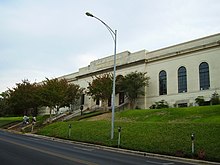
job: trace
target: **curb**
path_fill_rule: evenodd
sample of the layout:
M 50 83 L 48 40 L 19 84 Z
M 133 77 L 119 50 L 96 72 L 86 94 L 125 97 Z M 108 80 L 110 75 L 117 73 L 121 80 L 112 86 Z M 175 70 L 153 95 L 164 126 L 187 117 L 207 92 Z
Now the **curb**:
M 157 154 L 144 152 L 140 151 L 129 150 L 127 149 L 117 148 L 105 146 L 94 144 L 82 142 L 67 140 L 68 139 L 63 139 L 52 137 L 51 137 L 40 135 L 28 133 L 24 134 L 28 136 L 36 137 L 53 141 L 55 141 L 70 144 L 74 144 L 93 147 L 94 148 L 100 149 L 117 152 L 122 153 L 124 153 L 134 155 L 142 156 L 152 158 L 164 159 L 169 160 L 174 160 L 178 162 L 185 163 L 183 162 L 187 163 L 186 162 L 194 164 L 211 165 L 220 165 L 220 163 L 216 162 L 207 161 L 201 160 L 193 159 L 178 157 Z
M 140 151 L 129 150 L 127 149 L 117 148 L 105 146 L 89 143 L 74 141 L 52 137 L 41 135 L 34 134 L 30 133 L 24 133 L 16 131 L 3 129 L 0 128 L 0 130 L 7 132 L 10 132 L 16 134 L 24 135 L 34 137 L 36 137 L 48 140 L 55 141 L 63 143 L 72 144 L 74 144 L 93 147 L 93 148 L 106 150 L 108 151 L 112 151 L 116 152 L 129 154 L 134 155 L 142 156 L 152 158 L 164 159 L 169 160 L 174 160 L 178 162 L 184 163 L 185 162 L 193 164 L 212 165 L 220 165 L 220 163 L 218 162 L 214 162 L 201 160 L 193 159 L 178 157 L 157 154 L 144 152 Z
M 25 135 L 24 133 L 18 131 L 5 129 L 0 128 L 1 131 L 8 132 L 16 134 L 20 134 Z

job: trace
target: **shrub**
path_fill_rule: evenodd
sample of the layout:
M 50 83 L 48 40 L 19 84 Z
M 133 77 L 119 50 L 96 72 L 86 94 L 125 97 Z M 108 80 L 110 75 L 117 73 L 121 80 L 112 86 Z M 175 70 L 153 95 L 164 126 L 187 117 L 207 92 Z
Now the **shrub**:
M 201 106 L 205 105 L 205 101 L 203 96 L 198 96 L 195 100 L 196 103 L 200 106 Z
M 211 102 L 211 105 L 215 105 L 220 104 L 219 94 L 216 92 L 215 91 L 212 95 L 210 102 Z
M 148 108 L 152 109 L 156 109 L 169 108 L 169 107 L 168 103 L 164 100 L 160 100 L 162 101 L 154 102 L 156 103 L 152 105 Z

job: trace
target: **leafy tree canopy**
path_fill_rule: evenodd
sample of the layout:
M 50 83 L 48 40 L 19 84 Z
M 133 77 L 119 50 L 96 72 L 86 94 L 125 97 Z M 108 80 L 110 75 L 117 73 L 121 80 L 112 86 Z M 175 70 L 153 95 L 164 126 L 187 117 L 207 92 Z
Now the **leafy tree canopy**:
M 107 100 L 111 97 L 112 91 L 112 84 L 113 78 L 112 74 L 104 74 L 102 75 L 101 75 L 93 77 L 93 81 L 90 83 L 89 83 L 87 88 L 88 90 L 87 94 L 91 95 L 92 96 L 94 100 L 101 100 L 106 103 L 107 103 Z M 106 106 L 106 105 L 107 104 L 103 105 Z
M 9 89 L 8 91 L 1 93 L 0 98 L 0 115 L 3 116 L 9 114 L 14 114 L 18 115 L 31 114 L 35 116 L 37 115 L 39 107 L 43 106 L 47 106 L 51 109 L 56 108 L 58 112 L 60 107 L 68 106 L 69 108 L 70 104 L 75 104 L 79 99 L 83 91 L 83 89 L 81 89 L 79 85 L 71 84 L 70 85 L 66 79 L 57 80 L 59 79 L 47 79 L 42 83 L 37 84 L 35 83 L 31 84 L 28 80 L 23 80 L 22 83 L 17 83 L 16 85 L 13 89 Z
M 36 83 L 32 84 L 27 80 L 23 80 L 22 83 L 17 83 L 15 88 L 9 90 L 9 92 L 8 97 L 11 108 L 13 108 L 15 114 L 20 114 L 18 115 L 30 113 L 27 111 L 31 111 L 31 109 L 35 109 L 39 106 L 39 102 L 36 99 L 38 88 Z
M 119 85 L 122 91 L 124 91 L 126 96 L 127 96 L 130 102 L 131 109 L 132 108 L 134 108 L 135 103 L 138 96 L 140 95 L 144 95 L 144 93 L 145 93 L 143 88 L 146 86 L 148 86 L 148 83 L 149 77 L 146 76 L 146 73 L 139 72 L 135 71 L 137 72 L 132 72 L 124 76 L 124 78 L 120 79 L 120 81 Z
M 82 95 L 83 89 L 81 89 L 79 85 L 71 84 L 70 85 L 66 79 L 60 79 L 60 80 L 56 78 L 54 79 L 48 79 L 47 77 L 46 81 L 44 81 L 42 93 L 42 97 L 44 105 L 50 107 L 50 109 L 56 108 L 58 113 L 60 107 L 69 107 L 71 103 L 72 104 L 76 103 L 76 102 L 80 97 Z

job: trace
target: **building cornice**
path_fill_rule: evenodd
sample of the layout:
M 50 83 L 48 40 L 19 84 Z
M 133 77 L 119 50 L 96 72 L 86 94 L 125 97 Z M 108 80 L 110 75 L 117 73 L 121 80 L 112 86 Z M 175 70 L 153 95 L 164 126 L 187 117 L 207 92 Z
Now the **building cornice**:
M 69 82 L 74 81 L 78 79 L 87 78 L 85 77 L 90 77 L 101 74 L 111 72 L 113 72 L 113 67 L 108 67 L 110 68 L 104 68 L 106 69 L 99 70 L 89 73 L 77 76 L 75 78 L 69 79 L 68 80 Z M 147 63 L 146 62 L 146 60 L 144 59 L 139 60 L 134 62 L 129 63 L 116 66 L 116 70 L 120 70 L 126 68 L 139 65 Z
M 220 33 L 214 35 L 194 40 L 164 48 L 149 52 L 145 50 L 140 51 L 133 53 L 131 53 L 127 51 L 117 54 L 117 58 L 118 64 L 116 64 L 116 71 L 131 67 L 155 62 L 171 58 L 177 57 L 194 53 L 213 49 L 218 48 L 220 47 Z M 113 63 L 111 63 L 111 58 L 112 60 L 113 56 L 109 56 L 102 59 L 96 60 L 90 63 L 89 67 L 80 68 L 78 73 L 73 76 L 70 75 L 66 76 L 62 76 L 65 77 L 70 82 L 76 81 L 79 79 L 81 79 L 105 73 L 113 72 Z M 109 64 L 103 65 L 103 61 Z M 122 60 L 127 59 L 123 62 L 120 62 Z
M 209 43 L 189 48 L 180 50 L 178 51 L 171 52 L 164 54 L 155 57 L 149 58 L 146 59 L 146 63 L 149 63 L 165 59 L 174 57 L 178 56 L 187 55 L 185 54 L 193 53 L 206 50 L 215 48 L 220 47 L 220 40 L 217 40 L 219 41 Z

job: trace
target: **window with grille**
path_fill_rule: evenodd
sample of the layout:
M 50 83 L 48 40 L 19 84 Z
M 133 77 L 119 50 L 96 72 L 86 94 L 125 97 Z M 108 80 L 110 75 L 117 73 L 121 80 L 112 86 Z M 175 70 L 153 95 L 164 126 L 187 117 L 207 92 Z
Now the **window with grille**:
M 204 62 L 202 62 L 199 66 L 199 74 L 200 86 L 200 90 L 206 90 L 210 88 L 210 82 L 209 71 L 209 67 L 208 63 Z
M 167 93 L 167 75 L 165 71 L 164 70 L 160 72 L 159 75 L 159 94 L 162 95 L 166 95 Z
M 187 92 L 187 75 L 186 68 L 182 66 L 182 68 L 181 66 L 178 70 L 178 93 L 182 93 Z

